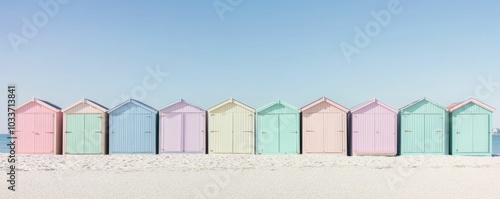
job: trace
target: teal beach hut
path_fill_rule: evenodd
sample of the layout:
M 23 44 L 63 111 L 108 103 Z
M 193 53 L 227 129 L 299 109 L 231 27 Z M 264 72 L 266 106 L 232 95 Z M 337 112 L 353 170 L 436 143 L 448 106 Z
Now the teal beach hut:
M 432 154 L 443 155 L 449 154 L 448 117 L 448 112 L 446 108 L 431 101 L 425 98 L 423 98 L 400 109 L 399 117 L 400 121 L 399 132 L 399 154 L 404 155 L 428 155 Z
M 460 103 L 454 103 L 448 107 L 450 113 L 451 127 L 451 155 L 492 155 L 492 114 L 496 109 L 475 99 L 472 98 Z
M 257 117 L 256 154 L 300 154 L 300 132 L 299 134 L 300 126 L 300 113 L 298 109 L 282 101 L 279 100 L 257 110 Z

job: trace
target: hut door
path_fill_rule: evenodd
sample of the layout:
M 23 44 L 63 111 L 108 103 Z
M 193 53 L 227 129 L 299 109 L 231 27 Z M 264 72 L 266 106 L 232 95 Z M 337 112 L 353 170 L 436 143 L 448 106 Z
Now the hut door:
M 473 143 L 473 152 L 476 153 L 486 153 L 490 152 L 489 148 L 490 136 L 489 121 L 489 116 L 484 114 L 482 115 L 474 115 L 474 122 Z
M 161 145 L 161 151 L 170 152 L 182 152 L 182 145 L 183 139 L 182 137 L 183 115 L 179 113 L 169 113 L 161 116 L 162 124 L 162 132 L 163 132 Z
M 143 114 L 141 115 L 134 115 L 135 121 L 135 125 L 140 124 L 142 124 L 142 128 L 135 128 L 138 130 L 133 133 L 138 133 L 139 135 L 139 140 L 137 140 L 134 144 L 140 147 L 138 147 L 138 151 L 134 151 L 134 152 L 145 153 L 155 153 L 156 149 L 155 148 L 156 144 L 155 135 L 155 129 L 154 122 L 156 119 L 153 114 L 149 114 L 145 115 Z
M 210 145 L 210 153 L 233 153 L 233 115 L 230 113 L 213 113 L 210 117 L 210 135 L 209 139 Z
M 258 138 L 259 147 L 258 152 L 263 153 L 278 153 L 280 148 L 280 116 L 271 114 L 265 114 L 258 117 L 260 117 L 261 127 Z
M 34 114 L 31 114 L 21 113 L 16 116 L 16 122 L 19 124 L 23 124 L 21 125 L 17 125 L 16 127 L 17 147 L 17 151 L 20 153 L 34 153 L 34 147 L 35 145 L 34 140 L 35 136 L 34 135 L 35 126 L 34 118 Z
M 373 152 L 375 148 L 374 143 L 375 145 L 375 120 L 373 114 L 358 114 L 354 115 L 353 124 L 354 122 L 352 138 L 353 142 L 353 152 L 364 153 L 369 152 L 367 153 Z
M 66 133 L 65 131 L 66 139 L 66 153 L 71 154 L 79 154 L 84 153 L 84 122 L 85 118 L 83 114 L 67 114 L 66 117 Z
M 473 115 L 460 115 L 453 123 L 457 124 L 457 128 L 455 132 L 453 132 L 456 136 L 456 152 L 464 153 L 468 153 L 473 152 L 473 138 L 474 120 Z
M 395 129 L 396 125 L 395 116 L 391 114 L 382 114 L 375 117 L 375 135 L 374 148 L 376 153 L 391 153 L 396 151 L 396 134 Z
M 254 141 L 254 119 L 252 113 L 233 113 L 233 153 L 240 154 L 249 154 L 253 153 L 254 147 L 253 145 Z
M 34 135 L 35 153 L 53 153 L 54 151 L 54 116 L 51 114 L 35 114 L 35 127 Z
M 183 143 L 184 147 L 184 152 L 200 152 L 204 151 L 204 144 L 205 146 L 204 138 L 205 130 L 201 127 L 204 126 L 204 121 L 205 119 L 204 114 L 196 113 L 188 113 L 184 115 L 183 119 L 184 139 Z
M 133 130 L 134 125 L 132 120 L 125 114 L 121 114 L 113 115 L 110 114 L 109 119 L 112 126 L 110 128 L 109 143 L 109 147 L 110 153 L 122 153 L 127 152 L 127 148 L 126 147 L 134 143 L 130 142 L 134 139 L 127 139 L 129 130 L 130 131 L 134 131 Z
M 323 131 L 324 126 L 323 115 L 322 113 L 316 113 L 310 114 L 306 113 L 304 116 L 304 130 L 303 134 L 304 140 L 303 139 L 304 151 L 306 153 L 323 153 L 324 151 L 324 135 Z
M 444 149 L 444 129 L 443 125 L 444 119 L 442 115 L 425 115 L 425 144 L 424 148 L 426 153 L 442 153 Z
M 331 153 L 343 153 L 344 148 L 345 132 L 344 133 L 345 120 L 342 114 L 336 113 L 325 113 L 324 116 L 324 152 Z
M 402 132 L 402 139 L 401 139 L 403 143 L 401 143 L 402 151 L 406 153 L 423 153 L 425 148 L 424 147 L 426 130 L 425 123 L 425 115 L 420 115 L 410 114 L 408 115 L 403 115 L 401 130 Z
M 101 115 L 99 114 L 86 114 L 84 115 L 85 119 L 85 125 L 84 146 L 84 153 L 89 154 L 97 154 L 101 152 L 100 146 L 101 140 L 102 131 L 101 124 Z
M 284 153 L 297 153 L 299 152 L 298 147 L 299 131 L 298 133 L 298 115 L 296 114 L 281 114 L 283 115 L 279 115 L 279 152 Z

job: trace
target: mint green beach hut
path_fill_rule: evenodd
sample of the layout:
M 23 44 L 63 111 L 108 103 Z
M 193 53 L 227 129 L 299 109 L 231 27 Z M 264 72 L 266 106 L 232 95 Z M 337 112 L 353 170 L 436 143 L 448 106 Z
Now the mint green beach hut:
M 448 112 L 446 108 L 425 98 L 423 98 L 400 109 L 399 118 L 400 122 L 399 131 L 399 155 L 444 155 L 449 154 L 448 117 Z
M 257 110 L 257 117 L 256 154 L 300 154 L 300 132 L 299 134 L 300 126 L 300 113 L 297 108 L 282 101 L 279 100 Z
M 455 103 L 449 106 L 448 107 L 450 113 L 451 127 L 451 155 L 475 155 L 480 156 L 484 155 L 488 156 L 492 156 L 492 115 L 495 110 L 496 109 L 473 98 L 459 103 Z

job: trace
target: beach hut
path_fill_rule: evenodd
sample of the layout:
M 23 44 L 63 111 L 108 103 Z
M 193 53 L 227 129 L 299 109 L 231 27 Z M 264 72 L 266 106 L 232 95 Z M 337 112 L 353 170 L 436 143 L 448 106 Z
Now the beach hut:
M 34 98 L 18 106 L 15 111 L 15 115 L 16 127 L 15 132 L 16 152 L 22 154 L 61 154 L 62 130 L 62 115 L 60 108 L 46 101 Z
M 323 97 L 301 108 L 302 116 L 302 152 L 305 154 L 323 153 L 342 155 L 347 155 L 347 118 L 349 111 L 348 109 L 333 101 L 325 97 Z
M 231 98 L 209 109 L 208 110 L 208 154 L 253 154 L 255 149 L 254 144 L 255 137 L 254 135 L 255 113 L 254 109 L 236 100 Z
M 455 103 L 449 106 L 451 125 L 451 155 L 492 155 L 492 114 L 496 109 L 473 98 L 469 99 L 459 103 Z
M 157 149 L 156 143 L 157 137 L 157 133 L 156 129 L 157 125 L 157 110 L 143 103 L 133 99 L 130 99 L 109 110 L 108 112 L 109 116 L 109 154 L 122 153 L 156 153 Z
M 256 153 L 261 154 L 300 154 L 299 144 L 300 146 L 300 113 L 298 109 L 282 101 L 279 100 L 263 107 L 257 111 L 257 122 L 256 149 Z
M 398 110 L 388 106 L 376 99 L 374 99 L 357 106 L 351 110 L 352 122 L 352 132 L 351 149 L 352 155 L 397 155 L 397 120 Z
M 62 110 L 63 114 L 63 154 L 106 154 L 108 116 L 107 113 L 107 108 L 95 102 L 88 99 L 82 99 L 76 103 Z
M 399 145 L 400 155 L 423 154 L 448 154 L 449 148 L 448 123 L 448 112 L 446 108 L 424 98 L 423 98 L 400 109 L 399 117 L 400 117 L 399 138 L 400 140 Z
M 206 131 L 206 110 L 190 104 L 183 100 L 180 100 L 159 110 L 159 153 L 205 153 L 205 149 L 206 141 L 205 137 Z

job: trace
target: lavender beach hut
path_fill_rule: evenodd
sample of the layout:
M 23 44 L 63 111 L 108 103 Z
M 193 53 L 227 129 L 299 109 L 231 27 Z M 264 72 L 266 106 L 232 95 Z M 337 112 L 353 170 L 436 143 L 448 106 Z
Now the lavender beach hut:
M 205 153 L 206 139 L 206 110 L 190 104 L 183 100 L 180 100 L 159 110 L 159 153 Z
M 351 110 L 352 122 L 352 132 L 351 149 L 352 155 L 397 155 L 397 120 L 398 110 L 395 109 L 383 103 L 376 99 L 373 99 L 356 107 Z

